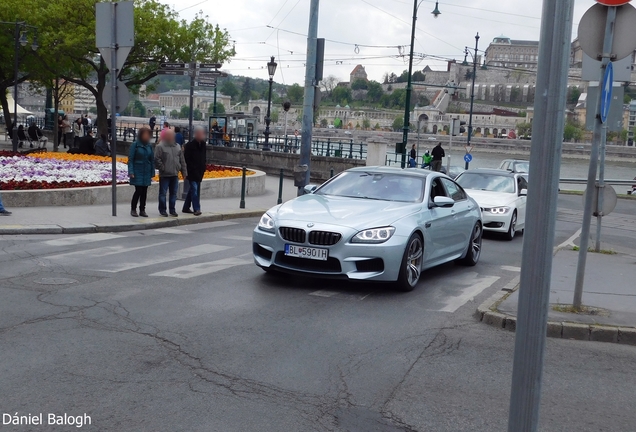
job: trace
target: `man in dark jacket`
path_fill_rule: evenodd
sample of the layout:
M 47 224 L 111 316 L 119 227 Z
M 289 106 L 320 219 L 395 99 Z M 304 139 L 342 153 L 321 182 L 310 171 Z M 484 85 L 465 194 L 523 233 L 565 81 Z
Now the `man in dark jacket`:
M 189 182 L 189 188 L 183 208 L 183 213 L 192 213 L 196 216 L 201 215 L 200 196 L 201 183 L 206 169 L 206 136 L 205 129 L 198 125 L 194 130 L 194 139 L 186 144 L 183 147 Z M 193 211 L 189 208 L 192 204 Z
M 95 154 L 94 143 L 93 135 L 91 130 L 86 131 L 86 135 L 81 138 L 79 142 L 79 150 L 76 152 L 80 154 L 91 155 Z
M 440 141 L 433 149 L 431 153 L 433 158 L 431 163 L 431 167 L 433 171 L 437 171 L 437 172 L 441 171 L 442 163 L 442 158 L 445 157 L 445 152 Z

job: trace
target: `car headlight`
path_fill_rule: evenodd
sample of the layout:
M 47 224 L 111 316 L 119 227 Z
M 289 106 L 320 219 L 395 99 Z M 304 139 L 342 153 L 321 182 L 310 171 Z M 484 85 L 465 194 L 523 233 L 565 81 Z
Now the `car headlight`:
M 494 207 L 489 209 L 490 213 L 495 214 L 505 214 L 509 212 L 510 211 L 510 207 Z
M 381 228 L 376 228 L 364 230 L 357 233 L 351 240 L 352 243 L 382 243 L 387 241 L 391 238 L 395 231 L 395 227 L 379 227 Z
M 263 231 L 272 232 L 276 231 L 275 230 L 274 221 L 271 216 L 269 216 L 266 212 L 260 219 L 258 224 L 258 228 Z

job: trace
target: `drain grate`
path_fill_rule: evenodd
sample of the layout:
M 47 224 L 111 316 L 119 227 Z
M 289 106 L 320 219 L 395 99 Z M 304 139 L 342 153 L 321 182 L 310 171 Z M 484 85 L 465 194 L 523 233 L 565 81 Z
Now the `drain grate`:
M 42 285 L 65 285 L 77 283 L 79 282 L 78 280 L 69 278 L 61 278 L 50 277 L 46 278 L 42 278 L 38 280 L 35 280 L 34 283 Z

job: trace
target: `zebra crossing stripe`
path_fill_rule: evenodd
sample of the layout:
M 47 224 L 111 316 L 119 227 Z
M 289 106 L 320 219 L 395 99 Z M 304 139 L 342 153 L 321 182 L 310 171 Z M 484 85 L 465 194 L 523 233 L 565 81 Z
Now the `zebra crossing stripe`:
M 238 266 L 252 264 L 252 261 L 251 261 L 237 257 L 232 257 L 209 262 L 198 263 L 175 268 L 151 274 L 149 276 L 156 276 L 169 277 L 183 279 L 188 279 L 213 273 L 233 267 Z

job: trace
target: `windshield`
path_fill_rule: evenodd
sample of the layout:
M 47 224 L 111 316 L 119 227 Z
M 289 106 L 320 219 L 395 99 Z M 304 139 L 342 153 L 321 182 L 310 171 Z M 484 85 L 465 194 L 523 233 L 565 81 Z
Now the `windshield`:
M 368 172 L 345 172 L 320 188 L 315 193 L 319 195 L 326 195 L 353 198 L 405 202 L 417 202 L 422 201 L 425 181 L 425 178 L 421 178 L 398 174 L 392 174 Z
M 529 171 L 529 163 L 527 162 L 516 162 L 514 166 L 515 171 L 521 173 L 528 173 Z
M 464 189 L 468 189 L 488 191 L 507 193 L 515 193 L 515 185 L 514 178 L 496 174 L 472 172 L 466 172 L 461 175 L 456 180 Z

